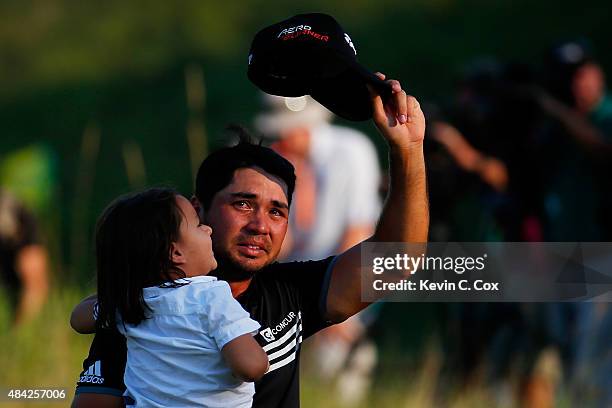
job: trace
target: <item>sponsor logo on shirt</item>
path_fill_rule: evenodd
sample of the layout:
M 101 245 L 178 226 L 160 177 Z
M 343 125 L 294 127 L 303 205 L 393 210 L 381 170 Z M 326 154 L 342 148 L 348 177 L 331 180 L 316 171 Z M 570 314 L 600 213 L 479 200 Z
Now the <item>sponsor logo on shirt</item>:
M 296 317 L 295 313 L 292 311 L 278 324 L 274 327 L 270 327 L 260 331 L 264 339 L 269 342 L 276 339 L 274 335 L 278 334 L 282 331 L 293 322 Z
M 101 372 L 101 361 L 97 361 L 90 366 L 87 370 L 83 371 L 78 382 L 82 383 L 99 384 L 104 384 L 104 378 Z
M 290 312 L 278 325 L 260 330 L 260 333 L 268 344 L 262 347 L 269 357 L 270 365 L 267 374 L 289 364 L 295 360 L 302 341 L 302 324 L 301 311 L 296 312 Z
M 261 334 L 264 339 L 268 342 L 274 341 L 275 340 L 275 336 L 272 334 L 272 330 L 271 328 L 267 328 L 265 329 L 260 331 Z

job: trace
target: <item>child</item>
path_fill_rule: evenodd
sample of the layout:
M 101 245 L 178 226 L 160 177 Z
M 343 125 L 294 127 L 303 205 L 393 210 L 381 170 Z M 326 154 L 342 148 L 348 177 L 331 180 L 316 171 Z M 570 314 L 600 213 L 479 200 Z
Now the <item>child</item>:
M 96 232 L 96 245 L 98 288 L 98 327 L 116 327 L 127 338 L 128 356 L 124 379 L 127 389 L 125 395 L 127 405 L 154 407 L 200 406 L 215 407 L 251 407 L 254 390 L 253 382 L 263 376 L 268 367 L 268 356 L 252 337 L 260 327 L 233 298 L 228 284 L 206 275 L 217 266 L 212 250 L 211 227 L 201 224 L 194 209 L 186 198 L 169 189 L 151 189 L 143 192 L 119 198 L 106 209 L 98 221 Z

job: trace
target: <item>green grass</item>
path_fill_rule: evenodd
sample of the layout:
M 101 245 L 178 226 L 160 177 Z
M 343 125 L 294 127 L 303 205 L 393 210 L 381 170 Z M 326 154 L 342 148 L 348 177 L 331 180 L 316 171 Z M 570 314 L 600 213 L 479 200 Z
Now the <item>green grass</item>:
M 76 380 L 81 370 L 82 361 L 87 355 L 92 336 L 75 334 L 69 326 L 69 315 L 74 305 L 87 294 L 83 291 L 68 287 L 54 290 L 42 313 L 34 320 L 18 328 L 11 327 L 11 320 L 4 296 L 0 296 L 0 390 L 15 388 L 66 388 L 66 400 L 55 402 L 8 402 L 4 396 L 0 396 L 0 408 L 68 406 L 73 397 Z M 496 404 L 489 391 L 476 383 L 468 391 L 459 392 L 450 384 L 440 388 L 441 355 L 434 348 L 422 350 L 417 359 L 407 360 L 400 350 L 387 351 L 391 358 L 381 358 L 381 365 L 374 375 L 374 382 L 368 397 L 359 408 L 372 407 L 379 408 L 392 407 L 415 408 L 437 406 L 464 408 L 494 407 Z M 332 408 L 342 408 L 336 397 L 334 382 L 323 382 L 314 377 L 308 370 L 304 370 L 301 380 L 301 398 L 303 407 Z M 302 366 L 308 366 L 308 353 L 302 357 Z M 562 396 L 557 406 L 562 407 L 569 406 Z
M 11 327 L 11 319 L 7 304 L 1 302 L 6 298 L 1 296 L 0 307 L 0 389 L 4 390 L 14 388 L 36 388 L 40 389 L 53 388 L 66 388 L 67 399 L 57 403 L 45 402 L 35 403 L 39 407 L 50 405 L 57 406 L 68 406 L 73 397 L 77 377 L 80 372 L 83 359 L 87 355 L 92 336 L 78 335 L 69 327 L 69 315 L 74 305 L 84 296 L 81 291 L 67 288 L 52 292 L 48 301 L 40 315 L 33 320 L 19 327 Z M 0 407 L 31 407 L 33 403 L 6 403 L 5 396 L 0 396 Z
M 473 387 L 466 393 L 460 393 L 453 384 L 448 384 L 442 391 L 439 386 L 441 365 L 441 356 L 434 347 L 427 347 L 417 361 L 401 356 L 401 352 L 395 350 L 391 363 L 387 357 L 380 362 L 382 367 L 377 368 L 373 376 L 373 382 L 369 394 L 361 404 L 351 408 L 361 408 L 372 407 L 379 408 L 392 407 L 411 408 L 434 407 L 439 406 L 453 408 L 487 408 L 494 407 L 495 403 L 484 388 Z M 317 380 L 312 374 L 311 368 L 306 368 L 306 375 L 302 377 L 302 405 L 306 407 L 329 408 L 346 408 L 337 397 L 336 383 Z

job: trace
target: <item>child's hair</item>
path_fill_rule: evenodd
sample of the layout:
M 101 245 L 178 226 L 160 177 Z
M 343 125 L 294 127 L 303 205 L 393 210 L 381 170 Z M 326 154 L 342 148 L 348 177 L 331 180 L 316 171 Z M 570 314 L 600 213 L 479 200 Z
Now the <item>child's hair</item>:
M 98 314 L 97 323 L 99 327 L 114 327 L 116 323 L 116 311 L 120 313 L 124 323 L 137 324 L 146 318 L 145 312 L 148 308 L 143 297 L 143 288 L 171 281 L 186 276 L 171 260 L 171 245 L 178 240 L 180 226 L 183 216 L 176 200 L 178 194 L 175 190 L 167 188 L 154 188 L 120 197 L 106 208 L 97 223 L 95 237 L 97 272 Z

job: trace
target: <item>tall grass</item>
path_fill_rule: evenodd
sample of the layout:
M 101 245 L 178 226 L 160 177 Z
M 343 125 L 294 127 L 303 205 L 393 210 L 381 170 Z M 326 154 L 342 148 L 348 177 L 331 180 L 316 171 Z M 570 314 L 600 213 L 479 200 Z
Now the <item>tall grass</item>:
M 70 286 L 53 290 L 44 309 L 36 319 L 16 328 L 12 326 L 10 312 L 5 296 L 0 295 L 0 390 L 36 388 L 66 388 L 66 399 L 61 401 L 47 401 L 34 404 L 30 401 L 8 402 L 6 396 L 0 395 L 0 404 L 2 408 L 61 406 L 68 406 L 73 397 L 77 377 L 81 370 L 83 360 L 86 356 L 93 336 L 76 334 L 69 326 L 69 315 L 75 304 L 87 294 L 83 291 Z M 374 407 L 378 408 L 393 407 L 415 408 L 438 406 L 458 408 L 500 406 L 484 386 L 475 385 L 467 392 L 460 392 L 450 384 L 440 387 L 441 378 L 440 373 L 441 355 L 434 348 L 424 350 L 418 359 L 405 365 L 399 351 L 392 352 L 395 363 L 381 361 L 383 367 L 376 371 L 373 387 L 367 399 L 357 408 Z M 336 399 L 334 382 L 322 382 L 308 372 L 304 372 L 301 381 L 301 398 L 303 407 L 334 408 L 343 406 Z M 570 407 L 569 403 L 564 397 L 555 404 L 560 407 Z M 514 402 L 503 406 L 516 406 Z M 303 364 L 308 362 L 305 354 Z
M 488 408 L 495 407 L 496 403 L 490 394 L 482 387 L 472 387 L 467 393 L 459 391 L 457 385 L 446 381 L 443 388 L 438 385 L 441 380 L 442 357 L 435 347 L 425 347 L 419 359 L 414 360 L 396 355 L 393 363 L 381 361 L 383 366 L 376 369 L 373 375 L 373 383 L 369 393 L 359 405 L 350 408 L 367 408 L 371 407 L 380 408 L 392 407 L 407 408 L 439 407 L 458 408 Z M 303 407 L 332 408 L 347 408 L 337 396 L 336 381 L 326 382 L 317 379 L 311 368 L 307 368 L 307 375 L 302 378 L 302 403 Z M 398 349 L 393 352 L 398 354 Z
M 66 388 L 66 400 L 56 402 L 49 401 L 37 403 L 34 406 L 68 406 L 73 397 L 77 377 L 81 370 L 82 362 L 87 355 L 92 336 L 76 334 L 69 326 L 69 318 L 72 308 L 84 295 L 82 291 L 73 288 L 65 287 L 52 292 L 42 312 L 33 320 L 18 327 L 12 327 L 12 318 L 5 296 L 0 296 L 0 390 L 35 388 L 39 389 Z M 5 407 L 31 407 L 33 402 L 8 402 L 7 396 L 0 396 L 0 406 Z

